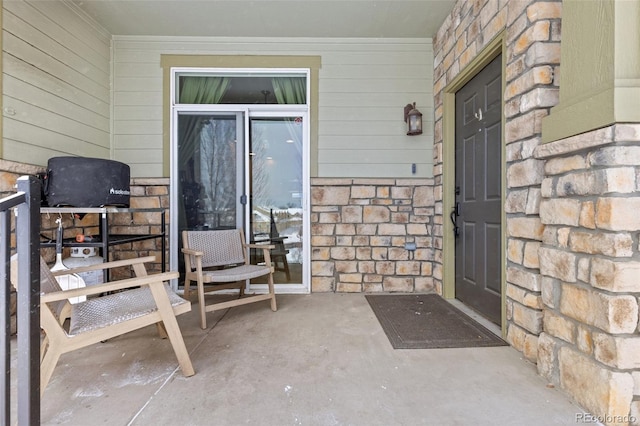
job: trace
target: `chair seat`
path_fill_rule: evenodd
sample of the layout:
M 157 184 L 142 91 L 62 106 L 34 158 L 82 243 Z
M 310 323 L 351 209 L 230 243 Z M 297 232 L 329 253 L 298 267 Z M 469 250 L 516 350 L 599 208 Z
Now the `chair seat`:
M 244 264 L 236 267 L 224 269 L 203 271 L 203 281 L 207 283 L 216 282 L 228 282 L 245 280 L 258 277 L 263 276 L 269 273 L 270 267 L 263 265 L 254 265 L 250 264 L 248 265 Z
M 144 287 L 115 293 L 100 297 L 89 299 L 84 302 L 76 303 L 71 306 L 71 320 L 68 335 L 71 336 L 102 328 L 147 315 L 158 310 L 149 287 Z M 174 309 L 182 305 L 189 310 L 189 302 L 177 295 L 165 285 L 170 303 Z

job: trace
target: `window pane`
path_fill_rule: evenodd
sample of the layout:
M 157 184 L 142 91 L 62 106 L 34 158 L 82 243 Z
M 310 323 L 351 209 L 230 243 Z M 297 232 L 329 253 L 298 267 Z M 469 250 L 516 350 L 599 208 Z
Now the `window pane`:
M 297 75 L 285 76 L 280 75 L 276 76 L 250 75 L 237 76 L 229 75 L 197 75 L 189 74 L 178 76 L 178 103 L 185 104 L 306 104 L 306 77 Z

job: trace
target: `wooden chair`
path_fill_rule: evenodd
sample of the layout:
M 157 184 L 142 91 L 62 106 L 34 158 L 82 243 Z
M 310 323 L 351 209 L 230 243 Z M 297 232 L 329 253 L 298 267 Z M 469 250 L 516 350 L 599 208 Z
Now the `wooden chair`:
M 196 281 L 197 287 L 202 329 L 206 329 L 206 313 L 214 311 L 264 300 L 271 300 L 271 308 L 273 312 L 277 309 L 273 278 L 274 269 L 270 257 L 270 251 L 275 246 L 262 244 L 246 244 L 243 231 L 239 229 L 228 229 L 230 230 L 182 231 L 183 249 L 185 268 L 184 297 L 189 298 L 191 281 Z M 239 298 L 234 300 L 206 305 L 205 298 L 205 293 L 227 289 L 239 289 Z M 244 289 L 246 280 L 268 275 L 268 293 L 245 296 Z M 250 263 L 249 249 L 263 249 L 265 265 L 255 265 Z
M 42 395 L 62 354 L 94 344 L 155 323 L 163 337 L 168 337 L 184 375 L 188 377 L 195 373 L 175 316 L 191 310 L 190 303 L 173 292 L 164 282 L 179 277 L 178 272 L 170 272 L 148 275 L 144 263 L 156 261 L 154 256 L 110 262 L 52 273 L 42 258 L 40 263 L 41 285 L 41 327 L 44 332 L 44 337 L 41 348 L 41 365 L 40 386 Z M 80 272 L 126 266 L 131 266 L 136 274 L 135 278 L 113 281 L 107 283 L 62 291 L 54 276 Z M 69 298 L 104 294 L 108 295 L 90 298 L 83 302 L 73 304 L 69 303 Z M 12 267 L 12 282 L 17 283 L 16 267 Z M 64 326 L 69 318 L 68 328 Z

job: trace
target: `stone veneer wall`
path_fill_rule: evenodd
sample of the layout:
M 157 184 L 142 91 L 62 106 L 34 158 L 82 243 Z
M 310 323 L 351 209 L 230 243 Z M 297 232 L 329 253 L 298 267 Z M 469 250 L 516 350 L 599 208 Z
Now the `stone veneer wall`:
M 313 178 L 311 184 L 311 288 L 313 292 L 442 292 L 433 276 L 433 234 L 434 200 L 433 179 L 343 179 Z M 416 251 L 410 251 L 405 248 L 405 243 L 415 243 Z
M 468 1 L 459 0 L 434 38 L 434 91 L 435 123 L 434 170 L 436 201 L 436 221 L 442 223 L 442 212 L 451 208 L 442 204 L 443 182 L 443 93 L 446 87 L 495 37 L 505 30 L 504 72 L 506 87 L 504 95 L 505 109 L 504 137 L 507 168 L 505 201 L 507 242 L 506 302 L 507 340 L 529 360 L 535 362 L 537 358 L 538 337 L 542 331 L 543 317 L 538 249 L 542 241 L 543 227 L 539 216 L 540 188 L 543 178 L 543 162 L 533 157 L 533 151 L 541 142 L 541 120 L 558 101 L 557 75 L 560 58 L 560 20 L 562 3 L 558 1 L 513 0 L 509 1 L 485 0 Z M 442 259 L 442 227 L 435 227 L 434 244 L 438 261 Z
M 544 304 L 543 331 L 539 338 L 538 369 L 541 374 L 573 395 L 579 403 L 607 424 L 640 424 L 640 334 L 639 321 L 640 285 L 640 250 L 639 246 L 640 216 L 640 124 L 618 124 L 613 126 L 539 146 L 535 151 L 535 158 L 545 161 L 540 217 L 544 228 L 540 257 L 542 299 Z

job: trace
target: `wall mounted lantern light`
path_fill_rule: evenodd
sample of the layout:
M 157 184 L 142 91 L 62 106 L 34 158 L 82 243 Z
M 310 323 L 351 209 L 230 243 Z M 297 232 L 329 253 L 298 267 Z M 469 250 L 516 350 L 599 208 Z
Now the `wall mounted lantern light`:
M 407 124 L 407 135 L 418 135 L 422 134 L 422 113 L 415 108 L 415 102 L 412 104 L 407 104 L 404 108 L 404 120 Z

